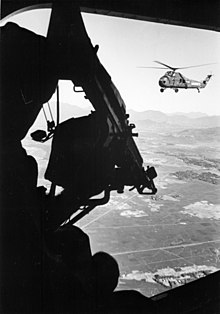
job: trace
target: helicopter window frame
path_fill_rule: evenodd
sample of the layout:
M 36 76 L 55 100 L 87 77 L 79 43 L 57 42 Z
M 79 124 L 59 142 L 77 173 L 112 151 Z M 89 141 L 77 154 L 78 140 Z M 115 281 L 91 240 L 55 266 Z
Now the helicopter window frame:
M 167 79 L 164 81 L 165 86 L 166 84 L 170 84 L 169 79 L 169 75 L 172 79 L 172 82 L 176 76 L 177 77 L 178 74 L 176 72 L 172 71 L 168 71 L 164 77 Z M 180 83 L 184 83 L 187 84 L 185 83 L 189 84 L 190 82 L 191 81 L 187 80 L 180 78 Z

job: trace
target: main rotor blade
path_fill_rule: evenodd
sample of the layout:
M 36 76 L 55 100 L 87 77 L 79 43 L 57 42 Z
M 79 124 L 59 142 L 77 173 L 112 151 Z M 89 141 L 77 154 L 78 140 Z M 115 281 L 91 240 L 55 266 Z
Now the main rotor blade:
M 179 69 L 185 69 L 189 68 L 200 67 L 210 65 L 215 64 L 217 63 L 211 63 L 207 64 L 204 64 L 192 66 L 182 67 L 176 68 Z
M 173 69 L 171 70 L 175 71 L 179 69 L 184 69 L 198 67 L 205 66 L 215 64 L 217 63 L 214 63 L 204 64 L 192 66 L 182 67 L 172 67 L 163 63 L 159 61 L 153 61 L 159 64 L 163 65 L 168 68 Z
M 180 69 L 178 68 L 172 67 L 159 61 L 153 61 L 164 66 L 167 68 L 169 68 L 174 71 L 177 71 L 175 70 Z
M 159 69 L 165 69 L 165 70 L 168 68 L 162 67 L 152 67 L 140 66 L 136 67 L 139 68 L 146 68 Z

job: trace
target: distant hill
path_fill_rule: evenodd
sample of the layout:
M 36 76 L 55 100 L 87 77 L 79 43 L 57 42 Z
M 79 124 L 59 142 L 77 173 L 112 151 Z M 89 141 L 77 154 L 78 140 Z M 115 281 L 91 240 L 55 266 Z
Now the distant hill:
M 208 115 L 204 113 L 200 112 L 192 112 L 186 113 L 180 112 L 177 112 L 173 113 L 166 114 L 169 116 L 184 116 L 192 119 L 204 117 L 208 117 Z
M 158 123 L 161 124 L 161 128 L 167 126 L 173 126 L 187 128 L 205 128 L 220 127 L 220 116 L 209 116 L 205 114 L 199 113 L 190 113 L 186 114 L 186 113 L 180 114 L 182 113 L 172 114 L 173 115 L 163 113 L 159 111 L 155 111 L 151 110 L 141 112 L 137 112 L 133 110 L 128 110 L 130 117 L 130 122 L 134 122 L 142 127 L 149 126 L 149 120 L 155 122 L 157 127 L 159 126 Z
M 209 128 L 189 129 L 174 133 L 173 134 L 173 135 L 178 143 L 185 143 L 189 144 L 198 143 L 219 143 L 220 141 L 220 127 L 215 127 L 213 128 Z
M 157 122 L 162 122 L 167 121 L 168 116 L 166 114 L 159 111 L 149 110 L 141 112 L 138 112 L 131 109 L 129 110 L 128 108 L 128 112 L 130 116 L 130 120 L 135 120 L 133 121 L 142 120 L 151 120 Z
M 213 140 L 220 141 L 220 127 L 215 127 L 213 128 L 207 128 L 193 129 L 189 129 L 178 132 L 179 137 L 180 136 L 189 137 L 193 137 L 198 140 Z
M 75 117 L 76 118 L 81 116 L 88 115 L 91 111 L 92 108 L 82 108 L 75 105 L 71 105 L 66 103 L 61 103 L 60 106 L 60 122 L 64 121 L 71 118 L 71 117 Z M 47 125 L 46 120 L 42 109 L 34 123 L 34 124 L 31 128 L 30 132 L 37 129 L 45 129 L 46 131 Z M 56 122 L 56 104 L 52 102 L 51 101 L 50 106 L 51 110 L 55 124 Z M 51 120 L 51 116 L 48 109 L 47 105 L 44 105 L 48 121 L 49 120 Z
M 210 128 L 208 127 L 219 127 L 220 125 L 220 116 L 206 116 L 208 117 L 203 117 L 195 119 L 194 118 L 194 122 L 193 120 L 195 126 L 201 128 L 206 127 Z
M 166 128 L 177 129 L 206 128 L 220 127 L 220 116 L 209 116 L 205 114 L 199 112 L 183 113 L 178 112 L 173 114 L 166 114 L 160 111 L 148 110 L 142 112 L 138 112 L 131 109 L 128 112 L 130 116 L 129 121 L 136 124 L 136 126 L 142 129 L 146 129 L 151 128 L 161 129 Z M 60 122 L 64 121 L 72 117 L 78 117 L 88 115 L 94 107 L 83 108 L 65 103 L 61 103 L 60 108 Z M 45 129 L 46 131 L 47 126 L 43 111 L 41 111 L 38 116 L 35 122 L 30 131 L 31 132 L 37 129 Z M 56 104 L 51 102 L 51 110 L 56 123 Z M 51 119 L 47 105 L 44 106 L 45 110 L 47 114 L 47 117 L 50 121 Z

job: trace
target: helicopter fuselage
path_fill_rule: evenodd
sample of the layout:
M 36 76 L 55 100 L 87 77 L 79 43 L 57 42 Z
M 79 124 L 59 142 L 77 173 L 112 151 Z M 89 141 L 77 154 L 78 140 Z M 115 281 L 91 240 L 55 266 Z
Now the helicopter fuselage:
M 159 80 L 159 84 L 161 88 L 160 91 L 163 92 L 166 88 L 170 88 L 175 90 L 175 92 L 178 92 L 178 89 L 182 88 L 183 89 L 197 89 L 199 92 L 201 88 L 204 88 L 211 77 L 211 75 L 207 75 L 207 77 L 202 81 L 198 81 L 186 78 L 181 73 L 173 71 L 167 71 Z

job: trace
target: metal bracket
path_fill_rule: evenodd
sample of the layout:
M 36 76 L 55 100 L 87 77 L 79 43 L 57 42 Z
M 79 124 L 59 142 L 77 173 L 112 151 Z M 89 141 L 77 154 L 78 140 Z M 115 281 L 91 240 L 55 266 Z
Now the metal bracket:
M 65 225 L 72 225 L 74 224 L 90 212 L 97 206 L 103 205 L 107 203 L 110 199 L 110 190 L 108 187 L 104 192 L 104 197 L 99 199 L 90 199 L 81 212 L 68 221 Z

